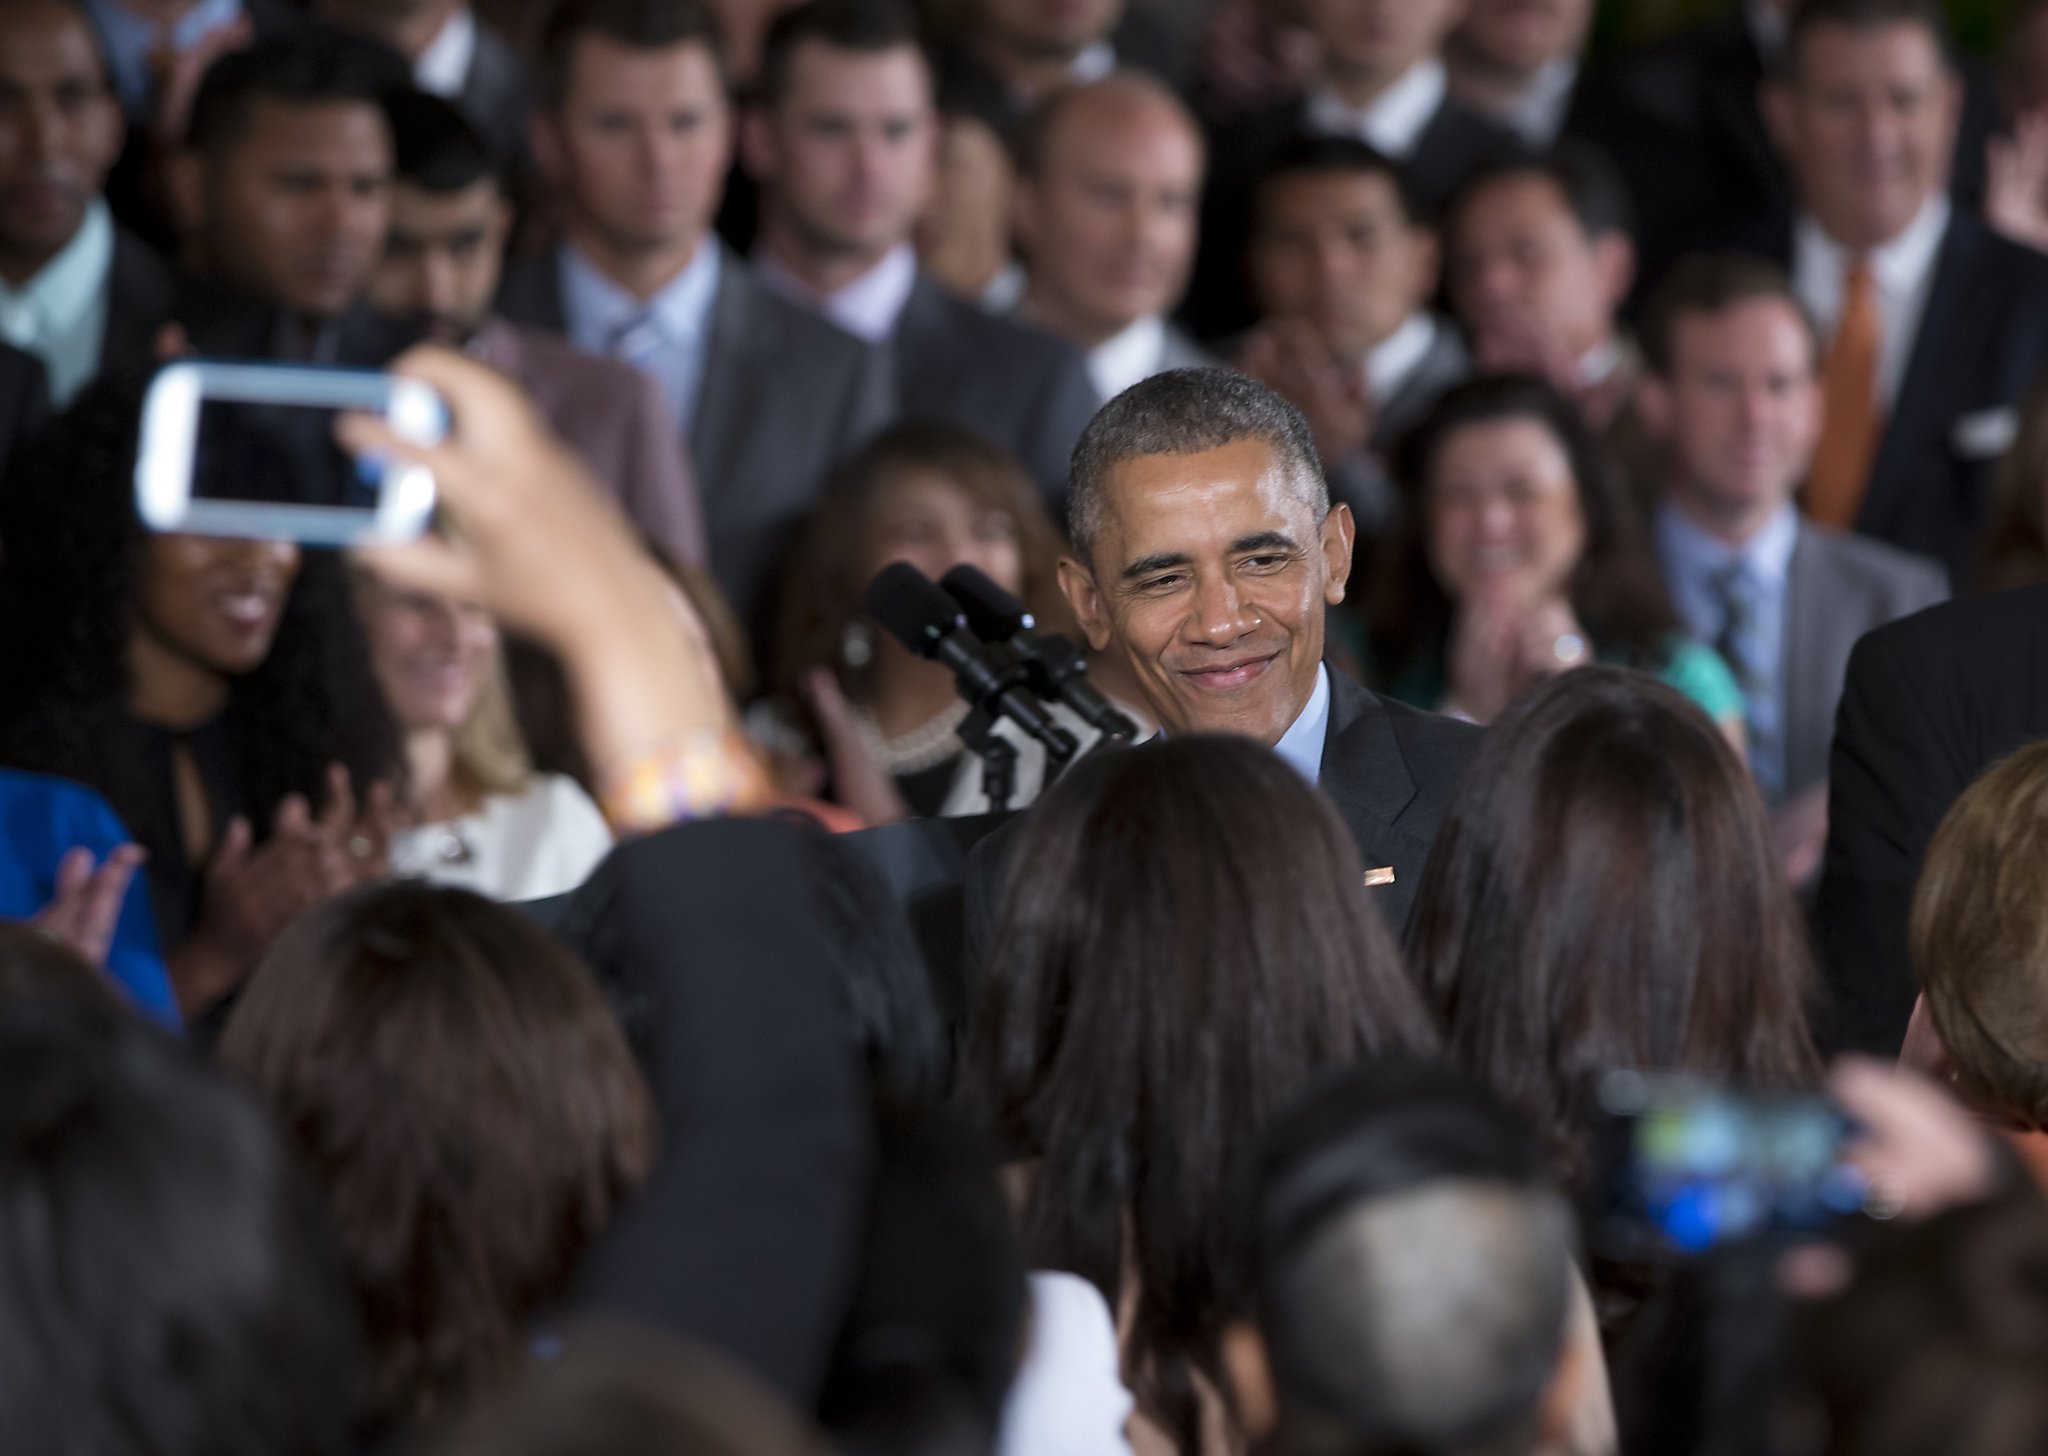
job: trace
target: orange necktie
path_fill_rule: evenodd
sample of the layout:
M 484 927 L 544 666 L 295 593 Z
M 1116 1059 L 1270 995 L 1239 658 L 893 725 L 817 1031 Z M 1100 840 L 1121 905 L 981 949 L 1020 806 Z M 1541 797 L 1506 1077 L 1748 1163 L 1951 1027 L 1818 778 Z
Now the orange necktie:
M 1881 432 L 1877 384 L 1883 325 L 1872 274 L 1867 261 L 1857 260 L 1847 272 L 1841 318 L 1826 363 L 1823 380 L 1825 420 L 1806 491 L 1806 509 L 1813 519 L 1845 530 L 1853 526 L 1866 491 Z

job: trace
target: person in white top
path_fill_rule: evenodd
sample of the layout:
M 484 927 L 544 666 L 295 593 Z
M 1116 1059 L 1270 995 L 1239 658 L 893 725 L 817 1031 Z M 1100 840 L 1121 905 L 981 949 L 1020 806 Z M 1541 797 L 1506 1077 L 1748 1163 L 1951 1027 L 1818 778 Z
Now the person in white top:
M 612 848 L 612 834 L 590 796 L 566 776 L 535 774 L 516 727 L 503 677 L 499 631 L 492 617 L 476 604 L 391 586 L 365 573 L 356 599 L 379 683 L 406 742 L 408 827 L 394 837 L 391 854 L 393 872 L 472 890 L 498 900 L 538 899 L 565 893 L 580 884 Z
M 1092 382 L 1104 402 L 1158 371 L 1215 362 L 1166 318 L 1186 291 L 1194 260 L 1199 206 L 1206 165 L 1204 138 L 1191 112 L 1165 84 L 1143 73 L 1123 70 L 1105 79 L 1068 90 L 1043 105 L 1030 124 L 1021 150 L 1022 182 L 1017 197 L 1016 230 L 1028 263 L 1028 285 L 1019 313 L 1023 318 L 1067 339 L 1085 352 Z
M 1579 78 L 1580 57 L 1588 38 L 1593 12 L 1592 0 L 1472 0 L 1465 22 L 1452 34 L 1444 50 L 1450 92 L 1469 107 L 1515 133 L 1525 144 L 1539 148 L 1554 144 L 1563 128 Z

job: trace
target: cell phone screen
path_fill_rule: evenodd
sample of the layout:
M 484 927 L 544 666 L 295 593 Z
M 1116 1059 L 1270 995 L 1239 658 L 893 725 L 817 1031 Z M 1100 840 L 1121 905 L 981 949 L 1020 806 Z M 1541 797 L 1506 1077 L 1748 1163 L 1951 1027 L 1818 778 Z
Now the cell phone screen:
M 252 503 L 374 511 L 379 507 L 385 471 L 381 462 L 352 460 L 336 443 L 334 429 L 341 410 L 302 404 L 260 403 L 210 397 L 200 399 L 190 494 L 195 501 Z
M 1605 1204 L 1597 1228 L 1604 1250 L 1625 1257 L 1684 1256 L 1763 1236 L 1821 1236 L 1864 1204 L 1864 1180 L 1841 1156 L 1851 1124 L 1824 1096 L 1721 1088 L 1688 1078 L 1619 1072 L 1604 1078 L 1599 1092 L 1605 1121 L 1599 1139 Z

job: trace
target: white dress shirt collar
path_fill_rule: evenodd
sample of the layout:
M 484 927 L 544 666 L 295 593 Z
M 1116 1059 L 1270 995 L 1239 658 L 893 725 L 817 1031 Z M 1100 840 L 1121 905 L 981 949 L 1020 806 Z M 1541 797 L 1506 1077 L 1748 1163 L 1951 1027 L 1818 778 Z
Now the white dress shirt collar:
M 1068 66 L 1069 83 L 1076 86 L 1087 85 L 1106 78 L 1117 69 L 1118 58 L 1112 43 L 1105 39 L 1093 43 L 1081 51 Z
M 1099 397 L 1104 403 L 1160 371 L 1163 360 L 1167 326 L 1159 316 L 1149 315 L 1140 318 L 1119 333 L 1087 352 L 1087 368 Z
M 1383 406 L 1399 389 L 1405 380 L 1427 355 L 1436 341 L 1438 325 L 1434 317 L 1426 311 L 1414 312 L 1390 335 L 1369 351 L 1365 363 L 1368 397 L 1376 404 Z
M 756 255 L 754 266 L 757 277 L 775 292 L 826 317 L 837 326 L 871 344 L 882 344 L 892 335 L 915 286 L 918 272 L 915 250 L 907 243 L 898 245 L 858 278 L 830 293 L 821 293 L 764 249 Z
M 1436 58 L 1420 61 L 1366 107 L 1354 107 L 1320 85 L 1308 94 L 1306 118 L 1310 132 L 1355 137 L 1402 161 L 1411 157 L 1423 132 L 1440 109 L 1448 92 L 1444 65 Z
M 105 201 L 95 197 L 71 240 L 37 273 L 17 288 L 0 279 L 0 339 L 37 355 L 45 365 L 52 400 L 61 407 L 97 372 L 107 306 L 107 287 L 114 254 L 115 232 Z
M 573 343 L 596 352 L 611 354 L 617 332 L 642 316 L 671 341 L 700 340 L 709 333 L 709 314 L 718 290 L 722 265 L 720 244 L 708 234 L 698 245 L 689 263 L 655 294 L 643 301 L 608 276 L 571 242 L 563 242 L 560 256 L 564 306 Z
M 418 89 L 443 98 L 457 98 L 464 89 L 476 52 L 478 35 L 475 15 L 467 5 L 451 14 L 413 63 L 413 79 Z
M 1932 195 L 1912 220 L 1896 237 L 1870 252 L 1869 260 L 1882 320 L 1879 396 L 1888 404 L 1900 387 L 1953 210 L 1945 191 Z M 1842 312 L 1847 273 L 1852 260 L 1848 249 L 1833 240 L 1813 217 L 1802 213 L 1795 226 L 1793 282 L 1796 292 L 1826 337 L 1832 337 Z
M 1524 144 L 1540 150 L 1553 146 L 1562 130 L 1568 106 L 1579 75 L 1580 65 L 1576 57 L 1566 56 L 1544 63 L 1521 92 L 1512 98 L 1499 118 Z

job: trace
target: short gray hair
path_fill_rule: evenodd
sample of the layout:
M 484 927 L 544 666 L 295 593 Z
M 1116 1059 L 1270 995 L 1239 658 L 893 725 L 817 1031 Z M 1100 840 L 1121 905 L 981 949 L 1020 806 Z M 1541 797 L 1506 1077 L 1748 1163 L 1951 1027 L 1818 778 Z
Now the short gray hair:
M 1297 493 L 1319 523 L 1331 509 L 1328 488 L 1310 428 L 1296 407 L 1273 389 L 1238 372 L 1218 367 L 1176 369 L 1157 374 L 1124 391 L 1097 412 L 1081 436 L 1071 459 L 1068 510 L 1069 534 L 1080 559 L 1092 565 L 1094 548 L 1107 512 L 1106 483 L 1114 468 L 1132 459 L 1158 455 L 1193 455 L 1251 439 L 1267 443 L 1295 485 Z

